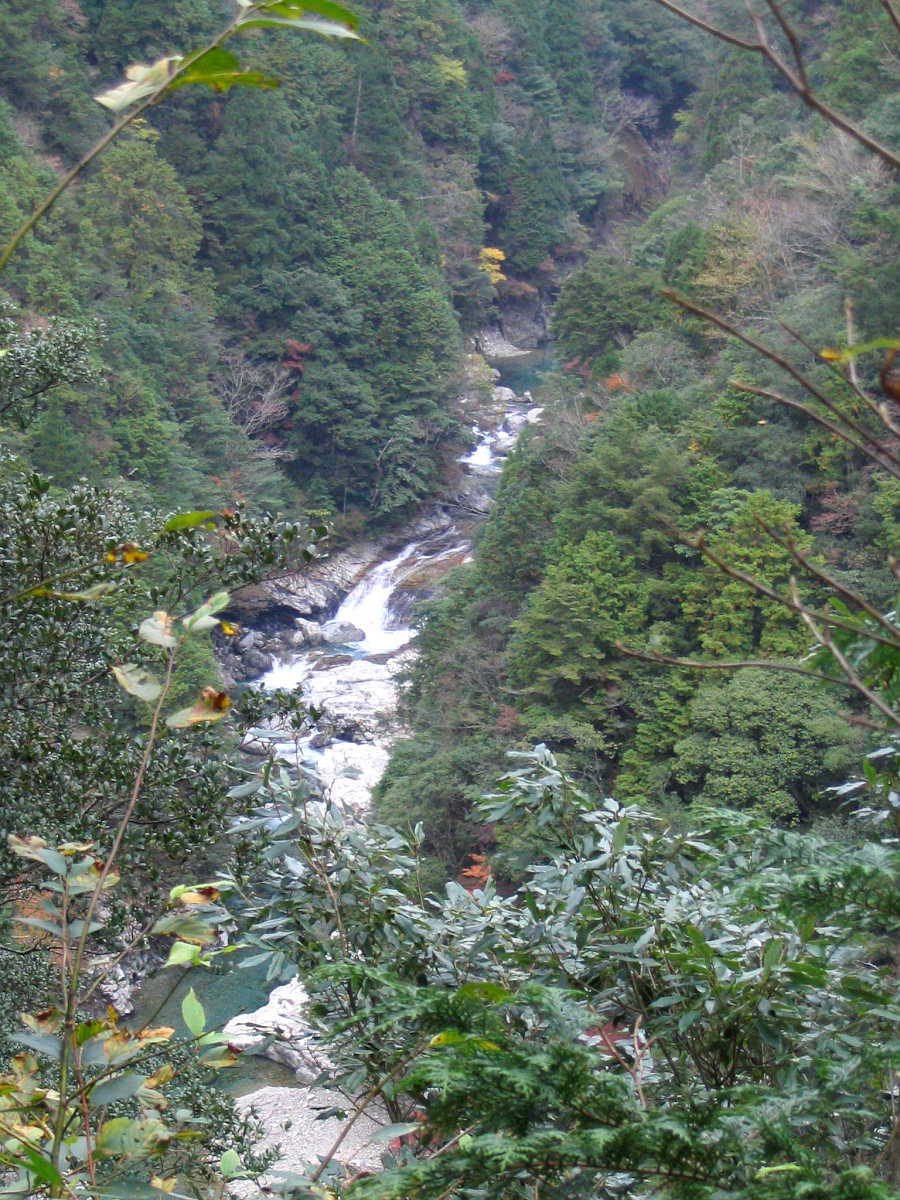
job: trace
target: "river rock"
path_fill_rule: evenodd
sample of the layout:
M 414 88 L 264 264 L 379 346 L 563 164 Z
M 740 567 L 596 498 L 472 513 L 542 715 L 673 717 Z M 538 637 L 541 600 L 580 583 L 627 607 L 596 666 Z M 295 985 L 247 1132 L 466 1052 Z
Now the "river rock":
M 364 641 L 366 636 L 365 631 L 348 622 L 340 621 L 330 621 L 321 627 L 322 637 L 324 641 L 330 644 L 337 644 L 342 645 Z
M 294 628 L 290 635 L 290 640 L 292 647 L 297 649 L 312 646 L 320 645 L 324 639 L 322 627 L 318 622 L 304 618 L 298 617 L 294 619 Z
M 390 749 L 385 745 L 334 740 L 323 750 L 316 760 L 316 774 L 326 795 L 335 803 L 361 817 L 370 808 L 372 792 L 384 774 L 390 755 Z
M 502 386 L 497 386 L 493 388 L 492 398 L 495 404 L 505 407 L 516 402 L 516 395 L 512 388 Z
M 314 1038 L 304 1016 L 309 997 L 299 980 L 295 979 L 272 990 L 265 1005 L 251 1013 L 234 1017 L 226 1023 L 223 1032 L 231 1046 L 245 1053 L 258 1054 L 293 1069 L 299 1082 L 310 1084 L 329 1066 L 327 1059 L 315 1049 Z
M 280 1145 L 280 1157 L 260 1181 L 263 1195 L 269 1195 L 278 1190 L 279 1172 L 296 1173 L 306 1164 L 316 1165 L 331 1149 L 346 1122 L 335 1116 L 318 1121 L 316 1112 L 337 1107 L 351 1114 L 354 1105 L 341 1093 L 313 1087 L 290 1088 L 269 1086 L 235 1100 L 238 1111 L 249 1116 L 253 1111 L 265 1129 L 265 1136 L 254 1146 L 259 1152 Z M 373 1136 L 391 1120 L 380 1106 L 372 1104 L 355 1122 L 336 1153 L 336 1161 L 353 1172 L 379 1170 L 385 1147 L 373 1141 Z M 230 1183 L 228 1190 L 234 1197 L 249 1199 L 260 1195 L 260 1188 L 256 1180 Z
M 475 336 L 474 340 L 476 348 L 486 359 L 497 358 L 508 358 L 518 356 L 528 352 L 508 340 L 502 331 L 494 327 L 487 327 L 480 330 Z
M 331 669 L 313 672 L 304 681 L 303 700 L 312 707 L 323 712 L 329 724 L 345 728 L 349 725 L 357 729 L 367 741 L 381 741 L 394 717 L 398 699 L 398 689 L 394 678 L 403 665 L 398 656 L 385 663 L 378 663 L 367 660 L 353 660 Z

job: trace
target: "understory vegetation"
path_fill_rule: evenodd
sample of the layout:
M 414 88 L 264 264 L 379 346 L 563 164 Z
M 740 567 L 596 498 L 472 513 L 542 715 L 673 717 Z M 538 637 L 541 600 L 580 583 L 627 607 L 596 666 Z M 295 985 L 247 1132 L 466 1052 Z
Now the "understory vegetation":
M 170 973 L 223 969 L 239 948 L 274 981 L 300 975 L 310 994 L 309 1024 L 345 1131 L 376 1104 L 383 1170 L 345 1168 L 340 1147 L 276 1186 L 309 1200 L 651 1200 L 889 1200 L 900 1195 L 900 1041 L 897 1036 L 900 657 L 896 612 L 900 519 L 899 15 L 892 0 L 769 0 L 760 14 L 726 0 L 685 11 L 666 0 L 366 0 L 355 15 L 328 0 L 205 0 L 178 6 L 112 0 L 32 0 L 0 15 L 0 241 L 9 243 L 0 280 L 0 715 L 4 997 L 0 1009 L 0 1191 L 59 1197 L 221 1196 L 231 1182 L 263 1195 L 268 1158 L 209 1076 L 237 1059 L 191 989 L 182 1005 L 186 1043 L 165 1025 L 128 1029 L 103 990 L 119 961 L 149 944 Z M 544 411 L 511 453 L 472 555 L 426 603 L 402 701 L 404 727 L 366 823 L 348 816 L 306 775 L 274 759 L 253 770 L 236 753 L 243 733 L 276 710 L 302 736 L 312 720 L 294 695 L 222 690 L 215 649 L 242 632 L 229 616 L 235 590 L 278 573 L 302 571 L 325 544 L 397 526 L 427 503 L 452 504 L 471 418 L 461 401 L 464 340 L 491 328 L 556 353 L 533 399 Z

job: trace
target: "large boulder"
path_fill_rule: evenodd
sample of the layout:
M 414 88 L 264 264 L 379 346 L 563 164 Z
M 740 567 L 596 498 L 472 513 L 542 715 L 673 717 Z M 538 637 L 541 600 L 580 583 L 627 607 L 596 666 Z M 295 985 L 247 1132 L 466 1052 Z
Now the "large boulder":
M 341 621 L 330 621 L 321 626 L 322 637 L 324 641 L 330 644 L 345 645 L 363 641 L 366 636 L 365 631 L 349 622 Z
M 298 1081 L 309 1084 L 330 1066 L 327 1060 L 315 1047 L 315 1039 L 305 1019 L 308 996 L 305 989 L 297 978 L 272 990 L 265 1005 L 251 1013 L 237 1016 L 228 1021 L 223 1031 L 232 1047 L 245 1053 L 258 1054 L 288 1067 L 294 1071 Z

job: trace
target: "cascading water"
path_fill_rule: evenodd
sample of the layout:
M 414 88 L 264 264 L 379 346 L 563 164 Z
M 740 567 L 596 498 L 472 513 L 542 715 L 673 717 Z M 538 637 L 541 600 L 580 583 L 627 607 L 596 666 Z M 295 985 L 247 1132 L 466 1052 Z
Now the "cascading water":
M 419 594 L 419 583 L 424 576 L 426 593 L 441 575 L 468 557 L 469 545 L 464 532 L 450 524 L 441 534 L 408 543 L 390 559 L 370 567 L 357 582 L 322 632 L 335 632 L 325 644 L 311 647 L 274 666 L 261 681 L 262 687 L 299 689 L 305 702 L 323 713 L 319 729 L 297 741 L 284 742 L 285 731 L 258 731 L 276 754 L 295 764 L 298 756 L 317 774 L 324 792 L 361 814 L 365 812 L 371 790 L 386 765 L 394 729 L 397 689 L 395 677 L 408 657 L 415 632 L 409 625 L 410 595 Z M 275 1130 L 272 1141 L 285 1137 L 280 1124 L 288 1114 L 298 1133 L 282 1164 L 285 1169 L 325 1151 L 333 1133 L 311 1118 L 311 1106 L 327 1107 L 335 1098 L 324 1092 L 314 1096 L 303 1088 L 266 1087 L 240 1102 L 258 1104 Z M 485 431 L 475 426 L 477 445 L 459 460 L 473 477 L 496 479 L 523 426 L 538 421 L 541 410 L 519 403 L 508 410 L 498 427 Z M 302 1023 L 302 1002 L 292 1018 Z M 252 1023 L 257 1014 L 236 1019 Z M 380 1151 L 377 1146 L 371 1161 L 377 1164 Z M 353 1152 L 365 1163 L 365 1151 Z
M 396 651 L 410 641 L 414 635 L 411 628 L 389 628 L 389 605 L 391 596 L 401 579 L 403 566 L 416 558 L 418 547 L 417 543 L 410 543 L 394 558 L 371 569 L 346 597 L 335 615 L 335 623 L 346 623 L 361 630 L 366 635 L 362 641 L 366 655 Z
M 299 739 L 292 733 L 288 742 L 278 731 L 255 731 L 276 755 L 295 765 L 298 760 L 315 772 L 324 790 L 361 814 L 368 807 L 368 798 L 387 763 L 394 713 L 398 700 L 396 678 L 416 635 L 408 620 L 412 602 L 396 603 L 407 592 L 417 594 L 416 580 L 427 579 L 426 591 L 453 566 L 467 559 L 470 541 L 453 523 L 439 534 L 407 543 L 390 559 L 371 565 L 348 593 L 331 620 L 322 627 L 326 641 L 276 663 L 260 682 L 263 687 L 299 690 L 306 704 L 324 714 L 317 729 Z M 499 423 L 488 430 L 472 427 L 477 441 L 471 452 L 458 459 L 470 475 L 491 488 L 525 424 L 539 421 L 541 409 L 520 403 L 508 407 Z

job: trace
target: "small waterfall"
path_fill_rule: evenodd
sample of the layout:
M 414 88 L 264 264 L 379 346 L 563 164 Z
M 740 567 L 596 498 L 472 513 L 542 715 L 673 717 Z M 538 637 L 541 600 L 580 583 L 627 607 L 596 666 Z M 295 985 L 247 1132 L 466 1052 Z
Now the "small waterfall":
M 335 622 L 351 624 L 365 633 L 362 644 L 366 655 L 396 651 L 412 639 L 414 631 L 410 628 L 392 628 L 389 607 L 390 598 L 402 577 L 401 568 L 411 560 L 415 561 L 420 543 L 409 543 L 394 558 L 371 569 L 348 594 L 335 615 Z

